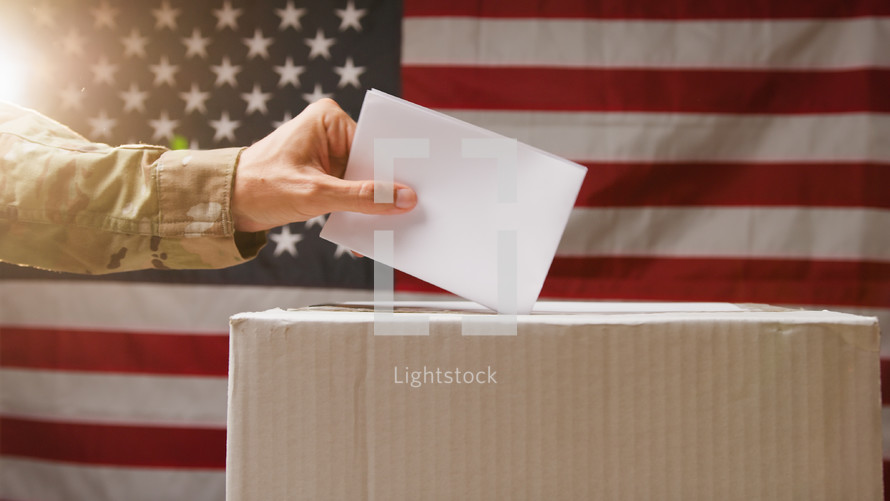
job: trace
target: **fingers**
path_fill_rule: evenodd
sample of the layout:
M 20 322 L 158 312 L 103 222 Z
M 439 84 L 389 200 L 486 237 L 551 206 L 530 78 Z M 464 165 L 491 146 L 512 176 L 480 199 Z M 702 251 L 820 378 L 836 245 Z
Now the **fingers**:
M 336 211 L 343 211 L 358 212 L 368 214 L 396 214 L 408 212 L 417 205 L 417 194 L 410 187 L 397 183 L 393 185 L 388 185 L 371 181 L 349 181 L 331 177 L 325 181 L 325 185 L 320 190 L 320 197 L 326 206 L 325 212 Z M 375 197 L 381 201 L 375 201 Z

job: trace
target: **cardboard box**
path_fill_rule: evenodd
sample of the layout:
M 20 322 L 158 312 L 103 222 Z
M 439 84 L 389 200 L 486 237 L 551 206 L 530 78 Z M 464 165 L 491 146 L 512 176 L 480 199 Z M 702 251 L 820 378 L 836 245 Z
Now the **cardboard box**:
M 239 314 L 231 319 L 227 477 L 227 500 L 647 500 L 879 500 L 882 496 L 881 407 L 879 381 L 879 332 L 876 319 L 836 313 L 731 305 L 573 305 L 591 312 L 536 314 L 517 317 L 517 336 L 462 336 L 462 326 L 478 312 L 397 310 L 396 317 L 429 319 L 429 335 L 399 336 L 374 335 L 374 313 L 357 308 L 324 307 Z

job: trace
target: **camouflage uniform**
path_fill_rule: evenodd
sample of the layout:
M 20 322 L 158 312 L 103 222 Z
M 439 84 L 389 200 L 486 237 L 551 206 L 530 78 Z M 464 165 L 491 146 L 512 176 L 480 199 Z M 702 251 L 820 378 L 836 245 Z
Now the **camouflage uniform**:
M 94 274 L 149 268 L 219 268 L 234 265 L 254 257 L 265 242 L 265 234 L 235 232 L 230 204 L 235 169 L 242 149 L 234 148 L 200 151 L 170 151 L 159 146 L 131 145 L 116 147 L 90 142 L 66 127 L 33 111 L 0 102 L 0 260 L 8 262 L 61 271 Z

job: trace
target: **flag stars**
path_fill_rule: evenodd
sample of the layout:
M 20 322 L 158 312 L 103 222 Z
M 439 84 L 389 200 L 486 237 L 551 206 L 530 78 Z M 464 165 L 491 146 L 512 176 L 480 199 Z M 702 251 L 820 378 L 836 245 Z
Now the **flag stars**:
M 202 113 L 202 114 L 207 112 L 206 103 L 210 96 L 210 92 L 202 92 L 196 83 L 192 83 L 190 90 L 191 91 L 178 94 L 185 102 L 185 113 L 189 113 L 195 111 Z
M 351 85 L 357 88 L 361 88 L 361 84 L 359 78 L 367 69 L 364 67 L 356 67 L 351 57 L 347 57 L 345 65 L 341 67 L 335 66 L 334 71 L 340 76 L 340 80 L 338 84 L 338 88 L 342 88 Z
M 136 111 L 141 112 L 145 112 L 145 101 L 147 98 L 149 93 L 145 91 L 141 91 L 135 83 L 132 82 L 128 90 L 120 93 L 120 97 L 124 100 L 124 111 L 129 112 Z
M 94 27 L 98 29 L 104 27 L 112 29 L 115 27 L 115 20 L 118 13 L 118 9 L 111 7 L 107 1 L 103 1 L 98 7 L 91 9 L 91 13 L 94 21 Z
M 302 94 L 303 99 L 307 101 L 310 104 L 325 98 L 330 98 L 334 95 L 331 93 L 323 93 L 321 84 L 316 84 L 312 93 L 310 94 Z
M 218 142 L 223 139 L 226 139 L 233 142 L 235 141 L 235 131 L 240 125 L 240 121 L 231 120 L 227 111 L 223 111 L 219 120 L 210 120 L 211 127 L 215 130 L 214 141 Z
M 354 260 L 358 257 L 348 248 L 341 245 L 337 244 L 336 249 L 334 255 L 335 258 L 339 258 L 345 255 Z
M 146 50 L 145 48 L 148 42 L 148 37 L 142 36 L 138 30 L 134 28 L 127 37 L 121 39 L 124 46 L 124 53 L 125 57 L 146 57 Z
M 272 93 L 262 93 L 259 84 L 254 84 L 252 91 L 249 93 L 242 93 L 241 96 L 247 104 L 245 114 L 248 115 L 257 111 L 264 115 L 268 113 L 267 103 L 270 98 L 271 100 Z
M 104 55 L 102 56 L 98 62 L 91 67 L 94 82 L 99 83 L 104 83 L 110 85 L 114 85 L 115 81 L 115 74 L 117 71 L 117 65 L 111 64 Z
M 316 216 L 312 218 L 305 221 L 304 228 L 307 229 L 311 228 L 315 226 L 323 227 L 323 226 L 327 219 L 327 214 L 321 214 L 323 215 Z
M 305 42 L 310 48 L 309 59 L 313 59 L 318 57 L 322 57 L 329 60 L 331 56 L 330 52 L 330 48 L 335 42 L 335 38 L 325 38 L 322 30 L 318 29 L 315 38 L 311 39 L 307 38 Z
M 215 86 L 220 87 L 227 84 L 233 87 L 237 87 L 237 83 L 236 78 L 241 69 L 241 66 L 232 65 L 228 56 L 225 56 L 220 65 L 212 65 L 211 69 L 216 75 Z
M 276 245 L 273 255 L 277 257 L 286 252 L 293 257 L 297 257 L 298 253 L 296 244 L 302 240 L 303 236 L 299 234 L 292 234 L 289 225 L 281 227 L 280 233 L 270 233 L 269 237 Z
M 269 37 L 270 38 L 263 37 L 262 33 L 260 29 L 256 29 L 253 37 L 243 39 L 244 44 L 248 47 L 248 52 L 247 57 L 248 59 L 256 57 L 260 57 L 267 60 L 269 56 L 268 47 L 273 43 L 273 38 Z
M 219 31 L 224 29 L 227 27 L 236 30 L 238 29 L 237 18 L 242 14 L 242 9 L 238 8 L 233 8 L 228 0 L 224 2 L 222 9 L 213 9 L 213 14 L 217 19 L 216 29 Z
M 346 9 L 335 9 L 335 13 L 342 20 L 339 29 L 341 31 L 345 31 L 352 28 L 360 32 L 362 28 L 360 20 L 363 16 L 367 14 L 367 9 L 356 9 L 353 0 L 349 0 Z
M 109 117 L 103 109 L 99 114 L 99 115 L 93 118 L 89 118 L 88 121 L 91 127 L 91 136 L 97 138 L 110 138 L 112 134 L 112 131 L 116 124 L 117 120 Z
M 165 139 L 169 141 L 174 137 L 174 130 L 179 124 L 179 120 L 174 120 L 170 119 L 166 110 L 162 111 L 158 119 L 148 120 L 149 124 L 154 131 L 152 137 L 153 140 L 158 140 Z
M 299 78 L 305 71 L 305 66 L 295 66 L 292 57 L 287 57 L 284 66 L 275 66 L 274 71 L 279 74 L 279 80 L 278 87 L 284 87 L 289 84 L 294 86 L 296 88 L 300 88 Z
M 283 31 L 292 26 L 297 32 L 301 30 L 300 18 L 306 13 L 306 8 L 295 8 L 292 0 L 288 0 L 288 2 L 285 9 L 275 9 L 276 14 L 281 20 L 279 27 L 279 31 Z
M 195 28 L 190 37 L 184 38 L 182 40 L 186 47 L 186 57 L 195 57 L 206 58 L 208 57 L 207 48 L 211 40 L 209 37 L 203 37 L 199 29 Z
M 65 37 L 61 39 L 63 52 L 70 55 L 81 56 L 84 54 L 84 49 L 85 39 L 77 30 L 72 28 Z
M 161 57 L 159 64 L 149 65 L 151 71 L 154 75 L 154 85 L 159 86 L 165 84 L 175 87 L 175 75 L 178 70 L 178 66 L 170 64 L 167 56 L 165 55 Z
M 176 18 L 180 13 L 180 9 L 175 9 L 171 7 L 168 0 L 164 0 L 159 9 L 152 9 L 152 14 L 155 18 L 155 28 L 159 30 L 164 28 L 168 28 L 171 30 L 176 30 L 177 26 Z

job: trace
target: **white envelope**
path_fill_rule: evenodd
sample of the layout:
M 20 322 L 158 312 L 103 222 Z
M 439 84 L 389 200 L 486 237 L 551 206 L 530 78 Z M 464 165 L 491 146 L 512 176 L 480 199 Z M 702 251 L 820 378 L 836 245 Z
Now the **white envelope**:
M 345 179 L 395 181 L 411 186 L 417 193 L 419 203 L 409 214 L 380 216 L 344 212 L 332 213 L 321 232 L 321 237 L 501 313 L 529 313 L 539 295 L 587 169 L 582 166 L 476 126 L 372 89 L 365 95 L 345 175 Z

